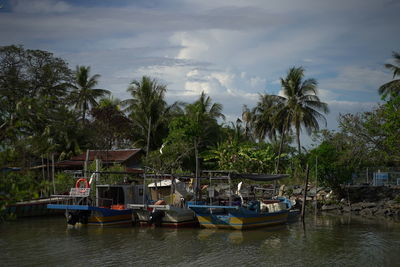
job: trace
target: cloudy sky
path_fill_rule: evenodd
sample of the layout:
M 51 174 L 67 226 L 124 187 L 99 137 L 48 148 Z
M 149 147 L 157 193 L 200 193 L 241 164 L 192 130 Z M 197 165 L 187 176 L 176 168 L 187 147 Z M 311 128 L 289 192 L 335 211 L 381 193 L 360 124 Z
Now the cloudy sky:
M 116 0 L 112 1 L 90 0 L 0 0 L 0 45 L 21 44 L 26 48 L 47 50 L 66 60 L 73 69 L 77 65 L 90 65 L 93 73 L 101 74 L 99 87 L 111 90 L 114 96 L 124 100 L 130 96 L 125 92 L 130 81 L 148 75 L 157 78 L 168 86 L 167 100 L 171 103 L 176 100 L 193 102 L 203 90 L 215 101 L 222 103 L 228 119 L 233 120 L 240 116 L 244 104 L 251 108 L 256 104 L 259 93 L 279 94 L 279 78 L 285 76 L 291 66 L 303 66 L 306 70 L 306 77 L 318 79 L 320 98 L 329 104 L 331 111 L 327 116 L 329 129 L 337 129 L 337 114 L 369 110 L 380 102 L 376 88 L 392 78 L 382 64 L 390 61 L 393 50 L 400 51 L 400 1 L 396 0 L 241 0 Z

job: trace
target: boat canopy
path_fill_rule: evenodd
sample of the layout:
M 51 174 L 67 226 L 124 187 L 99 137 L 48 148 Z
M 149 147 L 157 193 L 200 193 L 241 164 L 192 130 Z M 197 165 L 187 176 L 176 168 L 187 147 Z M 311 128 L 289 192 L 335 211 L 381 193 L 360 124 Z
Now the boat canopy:
M 284 174 L 242 174 L 232 173 L 231 176 L 231 178 L 244 179 L 249 179 L 255 181 L 272 181 L 277 180 L 288 177 L 290 175 Z
M 172 185 L 172 180 L 161 180 L 163 181 L 159 181 L 155 183 L 151 183 L 147 186 L 150 188 L 157 187 L 168 187 Z M 176 185 L 177 184 L 181 182 L 179 180 L 175 180 Z

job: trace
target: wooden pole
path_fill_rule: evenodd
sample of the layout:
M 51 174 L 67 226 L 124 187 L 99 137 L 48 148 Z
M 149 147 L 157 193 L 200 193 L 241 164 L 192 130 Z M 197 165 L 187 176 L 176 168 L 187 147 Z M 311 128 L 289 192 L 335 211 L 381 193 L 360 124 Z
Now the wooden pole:
M 195 156 L 196 165 L 195 176 L 194 190 L 195 198 L 195 203 L 197 203 L 198 199 L 199 182 L 198 180 L 199 170 L 198 153 L 197 141 L 196 139 L 194 140 Z
M 55 179 L 55 172 L 54 157 L 54 153 L 52 153 L 52 176 L 53 190 L 53 194 L 56 194 Z
M 316 178 L 315 176 L 316 181 L 315 190 L 315 215 L 317 214 L 318 206 L 318 201 L 317 197 L 318 189 L 318 156 L 316 156 L 315 169 L 315 174 Z
M 42 177 L 44 181 L 45 179 L 45 167 L 43 154 L 41 158 L 42 162 Z
M 306 168 L 306 177 L 304 189 L 304 194 L 302 206 L 301 214 L 301 218 L 304 222 L 305 213 L 306 201 L 308 185 L 309 171 L 309 167 L 307 163 Z
M 152 119 L 150 115 L 148 126 L 147 139 L 146 155 L 146 161 L 148 158 L 149 151 L 150 141 L 151 125 L 151 121 Z
M 88 169 L 89 153 L 89 149 L 87 149 L 86 154 L 86 156 L 84 164 L 84 171 L 83 176 L 86 177 L 88 176 Z
M 46 158 L 47 158 L 46 161 L 47 175 L 47 179 L 50 180 L 50 165 L 49 163 L 50 159 L 49 161 L 50 156 L 48 152 Z

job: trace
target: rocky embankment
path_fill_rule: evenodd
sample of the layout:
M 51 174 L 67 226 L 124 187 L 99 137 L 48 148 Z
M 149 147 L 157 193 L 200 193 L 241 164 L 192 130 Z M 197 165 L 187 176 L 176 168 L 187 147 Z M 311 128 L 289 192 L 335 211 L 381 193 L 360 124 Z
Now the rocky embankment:
M 391 200 L 385 201 L 384 199 L 383 201 L 373 202 L 366 202 L 348 203 L 344 201 L 337 204 L 323 204 L 320 209 L 323 213 L 324 212 L 351 213 L 367 217 L 381 216 L 388 217 L 398 220 L 400 220 L 400 203 L 396 200 Z
M 377 187 L 371 186 L 348 186 L 342 187 L 340 191 L 335 193 L 331 190 L 327 188 L 316 188 L 311 185 L 309 190 L 307 192 L 307 202 L 312 203 L 317 199 L 318 209 L 322 212 L 327 212 L 339 214 L 349 213 L 369 217 L 382 217 L 391 218 L 397 221 L 400 221 L 400 186 L 381 186 Z M 304 188 L 297 186 L 281 186 L 279 194 L 289 197 L 292 200 L 298 199 L 302 200 L 303 198 Z

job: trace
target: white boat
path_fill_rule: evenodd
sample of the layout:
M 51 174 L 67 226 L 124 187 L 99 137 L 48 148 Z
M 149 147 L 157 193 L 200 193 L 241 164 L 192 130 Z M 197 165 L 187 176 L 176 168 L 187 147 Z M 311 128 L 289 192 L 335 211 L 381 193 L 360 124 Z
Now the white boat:
M 160 227 L 178 227 L 193 226 L 198 224 L 195 214 L 191 209 L 187 207 L 185 199 L 187 199 L 191 194 L 187 184 L 179 180 L 170 175 L 170 179 L 165 179 L 148 184 L 149 194 L 148 199 L 140 204 L 134 203 L 126 205 L 133 210 L 136 217 L 137 222 L 143 225 L 154 225 Z

